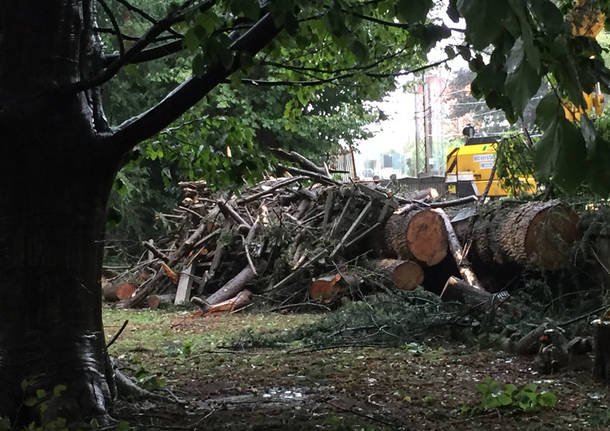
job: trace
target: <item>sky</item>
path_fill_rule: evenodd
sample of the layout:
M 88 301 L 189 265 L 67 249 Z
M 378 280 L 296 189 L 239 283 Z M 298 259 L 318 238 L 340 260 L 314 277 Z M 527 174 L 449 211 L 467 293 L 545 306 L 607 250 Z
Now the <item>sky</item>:
M 373 104 L 387 116 L 387 120 L 367 126 L 374 136 L 358 143 L 358 151 L 355 155 L 357 174 L 360 176 L 364 169 L 364 161 L 379 159 L 381 154 L 393 152 L 404 153 L 407 145 L 415 142 L 415 117 L 418 113 L 421 117 L 421 107 L 416 107 L 415 95 L 404 90 L 403 85 L 415 78 L 412 76 L 400 76 L 398 80 L 398 89 L 388 95 L 383 101 Z M 466 63 L 461 57 L 457 57 L 447 63 L 448 67 L 438 67 L 430 71 L 449 79 L 453 71 L 468 67 Z M 447 6 L 441 5 L 438 9 L 432 12 L 430 16 L 434 19 L 440 20 L 450 28 L 463 28 L 465 24 L 452 22 L 445 12 Z M 428 62 L 431 63 L 442 60 L 446 57 L 444 44 L 439 44 L 428 53 Z M 451 40 L 447 43 L 457 43 L 460 36 L 457 32 L 456 38 Z

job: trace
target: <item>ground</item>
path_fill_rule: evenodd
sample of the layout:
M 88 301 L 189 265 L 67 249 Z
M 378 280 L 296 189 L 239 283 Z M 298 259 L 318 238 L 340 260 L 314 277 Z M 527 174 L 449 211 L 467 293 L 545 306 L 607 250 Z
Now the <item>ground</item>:
M 496 350 L 481 350 L 439 339 L 393 348 L 367 347 L 348 347 L 313 351 L 295 343 L 283 347 L 229 350 L 221 347 L 243 330 L 258 332 L 282 331 L 318 320 L 321 315 L 237 313 L 214 317 L 193 317 L 189 311 L 147 311 L 106 309 L 104 319 L 108 338 L 115 334 L 125 320 L 130 320 L 127 328 L 110 348 L 111 355 L 118 358 L 122 369 L 129 375 L 136 375 L 144 386 L 155 390 L 162 397 L 119 403 L 113 414 L 136 430 L 310 430 L 460 430 L 483 429 L 487 430 L 610 429 L 607 386 L 594 382 L 589 371 L 567 371 L 551 376 L 542 376 L 534 370 L 531 357 L 518 357 Z M 487 377 L 505 383 L 520 385 L 536 383 L 539 390 L 552 391 L 557 397 L 557 405 L 532 413 L 524 413 L 515 408 L 495 409 L 475 415 L 464 415 L 461 408 L 477 406 L 481 400 L 476 386 Z

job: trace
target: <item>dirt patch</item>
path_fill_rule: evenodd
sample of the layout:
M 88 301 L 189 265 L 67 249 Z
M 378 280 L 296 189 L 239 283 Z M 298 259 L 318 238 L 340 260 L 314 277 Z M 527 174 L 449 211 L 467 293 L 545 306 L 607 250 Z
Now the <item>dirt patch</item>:
M 119 404 L 114 412 L 116 417 L 127 422 L 135 429 L 278 430 L 282 429 L 367 430 L 405 430 L 409 429 L 452 430 L 488 429 L 608 429 L 607 387 L 593 382 L 588 371 L 568 371 L 554 376 L 542 376 L 532 369 L 532 358 L 514 356 L 491 350 L 474 350 L 464 345 L 430 340 L 420 344 L 395 348 L 353 347 L 314 351 L 295 351 L 294 347 L 226 351 L 218 346 L 245 327 L 260 331 L 281 331 L 320 319 L 317 315 L 237 314 L 212 318 L 192 318 L 184 312 L 107 311 L 105 317 L 108 333 L 112 334 L 125 318 L 133 321 L 110 352 L 119 358 L 125 371 L 132 374 L 143 371 L 166 383 L 158 392 L 168 399 L 164 401 L 155 399 Z M 534 413 L 523 413 L 514 409 L 494 410 L 475 416 L 463 416 L 461 407 L 477 405 L 480 400 L 476 385 L 488 376 L 500 382 L 521 385 L 533 382 L 557 395 L 557 406 Z

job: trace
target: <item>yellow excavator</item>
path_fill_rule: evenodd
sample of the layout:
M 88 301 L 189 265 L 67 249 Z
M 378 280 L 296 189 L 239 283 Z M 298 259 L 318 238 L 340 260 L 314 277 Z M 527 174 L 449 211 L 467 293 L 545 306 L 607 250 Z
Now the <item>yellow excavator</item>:
M 460 197 L 472 195 L 482 195 L 491 176 L 496 156 L 496 150 L 500 137 L 495 136 L 483 137 L 474 137 L 474 126 L 470 123 L 463 131 L 465 142 L 464 146 L 450 148 L 447 155 L 445 179 L 449 193 Z M 576 0 L 572 12 L 568 17 L 568 21 L 571 25 L 573 35 L 596 37 L 604 26 L 606 17 L 601 11 L 587 8 L 587 0 Z M 590 113 L 594 111 L 597 115 L 601 115 L 603 110 L 603 96 L 598 86 L 597 91 L 590 94 L 583 94 L 587 105 L 586 111 L 565 100 L 563 105 L 566 118 L 572 122 L 579 121 L 582 112 Z M 488 192 L 489 197 L 509 196 L 510 191 L 502 186 L 501 182 L 495 174 Z M 523 185 L 522 190 L 526 190 L 532 193 L 536 191 L 536 183 L 533 175 L 524 175 L 518 178 Z
M 447 157 L 445 180 L 449 193 L 461 197 L 472 195 L 482 196 L 494 168 L 496 156 L 496 148 L 500 139 L 498 136 L 474 137 L 474 127 L 470 124 L 462 131 L 466 137 L 464 146 L 450 148 Z M 508 196 L 509 190 L 503 187 L 499 178 L 495 174 L 486 196 L 493 197 Z M 522 189 L 532 192 L 536 192 L 536 185 L 534 177 L 530 175 L 525 175 L 518 178 L 523 184 Z

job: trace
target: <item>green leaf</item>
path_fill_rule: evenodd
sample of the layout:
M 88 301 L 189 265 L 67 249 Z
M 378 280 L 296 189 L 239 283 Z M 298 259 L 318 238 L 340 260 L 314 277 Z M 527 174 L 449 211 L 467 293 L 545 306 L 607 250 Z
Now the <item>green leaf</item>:
M 351 49 L 358 61 L 362 63 L 366 61 L 368 57 L 368 50 L 366 46 L 361 42 L 357 39 L 353 39 L 351 46 Z
M 130 427 L 129 428 L 129 423 L 125 421 L 121 421 L 118 426 L 117 425 L 116 431 L 129 431 Z
M 399 17 L 409 23 L 424 21 L 433 4 L 432 0 L 399 0 L 396 4 L 396 12 Z
M 524 54 L 523 41 L 520 36 L 515 42 L 511 50 L 507 60 L 506 65 L 507 73 L 512 74 L 510 73 L 515 73 L 519 66 L 523 62 Z
M 199 38 L 197 35 L 195 28 L 190 28 L 185 34 L 183 41 L 184 46 L 189 50 L 193 52 L 198 49 L 200 42 Z
M 564 24 L 563 15 L 556 5 L 550 0 L 535 0 L 530 2 L 532 10 L 537 17 L 540 24 L 543 28 L 553 35 L 560 33 Z
M 192 62 L 192 69 L 193 75 L 197 76 L 201 76 L 204 74 L 205 70 L 205 63 L 204 59 L 203 54 L 199 52 L 193 57 Z
M 57 384 L 59 385 L 54 386 L 53 391 L 53 396 L 56 397 L 60 397 L 64 391 L 65 392 L 67 389 L 67 387 L 66 386 L 62 384 Z
M 473 45 L 475 49 L 482 50 L 496 40 L 503 30 L 503 27 L 499 24 L 506 18 L 508 11 L 506 0 L 457 0 L 456 6 L 458 11 L 465 19 L 467 24 L 466 33 L 467 38 Z M 490 23 L 496 23 L 491 26 Z
M 540 405 L 540 406 L 547 407 L 553 407 L 557 404 L 557 399 L 556 395 L 552 392 L 546 391 L 539 393 L 537 400 Z
M 37 389 L 36 392 L 36 396 L 38 399 L 42 399 L 46 398 L 47 394 L 47 392 L 43 389 Z
M 516 112 L 521 113 L 524 111 L 525 107 L 534 94 L 537 92 L 541 84 L 541 77 L 532 67 L 528 62 L 522 61 L 516 71 L 507 75 L 505 86 L 506 92 L 514 107 Z
M 547 129 L 556 118 L 559 115 L 561 115 L 561 106 L 558 97 L 552 92 L 546 95 L 539 103 L 536 109 L 536 124 L 543 129 Z
M 527 384 L 520 390 L 525 393 L 528 392 L 536 392 L 537 388 L 537 385 L 533 383 L 528 383 L 530 384 Z
M 24 404 L 24 405 L 28 407 L 32 407 L 36 405 L 39 401 L 37 398 L 33 397 L 29 397 L 25 399 Z
M 508 406 L 512 404 L 512 397 L 508 394 L 506 392 L 502 392 L 502 393 L 498 395 L 497 400 L 499 405 L 502 406 Z
M 532 30 L 527 15 L 528 15 L 526 2 L 519 0 L 508 0 L 513 11 L 517 16 L 519 20 L 521 32 L 521 37 L 523 41 L 525 53 L 525 57 L 527 61 L 533 68 L 536 72 L 540 71 L 541 64 L 540 59 L 540 54 L 538 50 L 534 45 Z
M 506 384 L 505 389 L 504 388 L 505 393 L 511 396 L 516 393 L 518 392 L 518 388 L 513 384 Z

